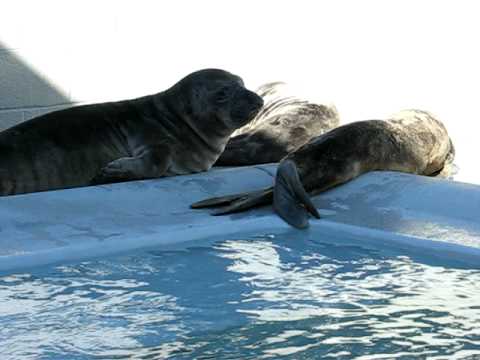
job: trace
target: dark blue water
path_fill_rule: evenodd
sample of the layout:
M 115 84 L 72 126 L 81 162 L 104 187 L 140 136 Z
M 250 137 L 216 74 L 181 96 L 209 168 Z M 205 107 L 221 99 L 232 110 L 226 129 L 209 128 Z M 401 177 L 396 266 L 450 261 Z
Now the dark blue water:
M 299 240 L 265 236 L 246 240 L 234 239 L 176 250 L 152 250 L 111 258 L 66 265 L 45 267 L 0 278 L 0 359 L 261 359 L 265 358 L 308 359 L 480 359 L 480 270 L 416 254 L 371 247 L 308 239 Z

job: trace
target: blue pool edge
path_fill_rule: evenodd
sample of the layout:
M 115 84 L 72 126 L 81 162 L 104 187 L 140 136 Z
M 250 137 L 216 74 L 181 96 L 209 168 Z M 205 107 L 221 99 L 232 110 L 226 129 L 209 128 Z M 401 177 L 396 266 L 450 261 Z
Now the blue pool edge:
M 243 213 L 218 217 L 210 216 L 209 210 L 193 210 L 188 207 L 191 203 L 208 197 L 263 188 L 272 185 L 277 164 L 235 168 L 216 168 L 204 173 L 176 177 L 20 195 L 0 198 L 0 271 L 9 272 L 28 267 L 86 259 L 157 246 L 168 246 L 194 242 L 201 239 L 286 233 L 294 237 L 340 236 L 400 246 L 476 262 L 480 259 L 480 225 L 478 219 L 480 212 L 480 186 L 438 179 L 392 172 L 376 172 L 363 175 L 356 180 L 314 197 L 314 202 L 322 216 L 320 220 L 312 219 L 310 229 L 306 231 L 292 229 L 274 214 L 270 206 Z

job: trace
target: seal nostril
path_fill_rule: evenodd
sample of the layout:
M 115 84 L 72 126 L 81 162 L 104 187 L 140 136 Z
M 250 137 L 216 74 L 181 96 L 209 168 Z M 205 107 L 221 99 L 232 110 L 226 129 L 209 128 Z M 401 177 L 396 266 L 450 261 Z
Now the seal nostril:
M 250 104 L 251 104 L 257 108 L 261 108 L 263 106 L 264 102 L 262 98 L 258 95 L 256 93 L 250 92 L 250 96 L 248 100 Z
M 264 103 L 263 99 L 260 97 L 257 98 L 258 105 L 260 108 L 263 107 Z

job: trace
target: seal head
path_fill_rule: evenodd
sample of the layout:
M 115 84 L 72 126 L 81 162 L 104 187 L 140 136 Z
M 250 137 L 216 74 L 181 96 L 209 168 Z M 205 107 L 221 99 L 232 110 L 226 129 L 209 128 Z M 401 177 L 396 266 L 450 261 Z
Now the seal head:
M 205 122 L 209 126 L 222 126 L 234 131 L 250 122 L 261 109 L 263 105 L 263 99 L 254 92 L 245 88 L 243 80 L 239 77 L 223 70 L 217 69 L 206 69 L 192 73 L 181 80 L 165 92 L 170 103 L 174 107 L 182 109 L 182 115 L 187 118 L 194 116 L 197 123 Z M 218 121 L 213 123 L 212 119 Z

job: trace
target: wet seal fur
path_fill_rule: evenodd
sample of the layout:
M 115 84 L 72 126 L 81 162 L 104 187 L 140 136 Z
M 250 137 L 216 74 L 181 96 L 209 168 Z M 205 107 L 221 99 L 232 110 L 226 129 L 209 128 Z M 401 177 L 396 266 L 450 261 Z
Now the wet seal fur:
M 130 100 L 79 106 L 50 113 L 17 125 L 0 133 L 0 195 L 8 195 L 115 182 L 185 174 L 208 170 L 221 154 L 230 136 L 233 132 L 253 119 L 263 105 L 262 99 L 255 93 L 246 89 L 240 77 L 219 69 L 208 69 L 195 72 L 187 76 L 170 88 L 157 94 Z
M 218 215 L 236 212 L 273 202 L 274 209 L 286 222 L 297 228 L 305 228 L 309 226 L 308 213 L 319 219 L 319 214 L 309 197 L 351 180 L 366 172 L 378 170 L 397 171 L 420 175 L 435 176 L 444 172 L 452 162 L 455 154 L 453 145 L 443 124 L 428 112 L 419 110 L 408 110 L 397 113 L 388 120 L 370 120 L 351 123 L 337 128 L 312 140 L 284 158 L 278 168 L 274 187 L 261 190 L 209 199 L 192 204 L 192 208 L 197 208 L 226 205 L 227 206 L 213 215 Z
M 256 90 L 257 94 L 261 96 L 264 101 L 263 108 L 251 122 L 233 133 L 224 151 L 215 164 L 215 166 L 237 166 L 252 165 L 279 161 L 288 154 L 315 137 L 324 133 L 339 125 L 339 115 L 334 105 L 324 105 L 311 102 L 298 96 L 293 88 L 282 82 L 271 82 L 263 85 Z

